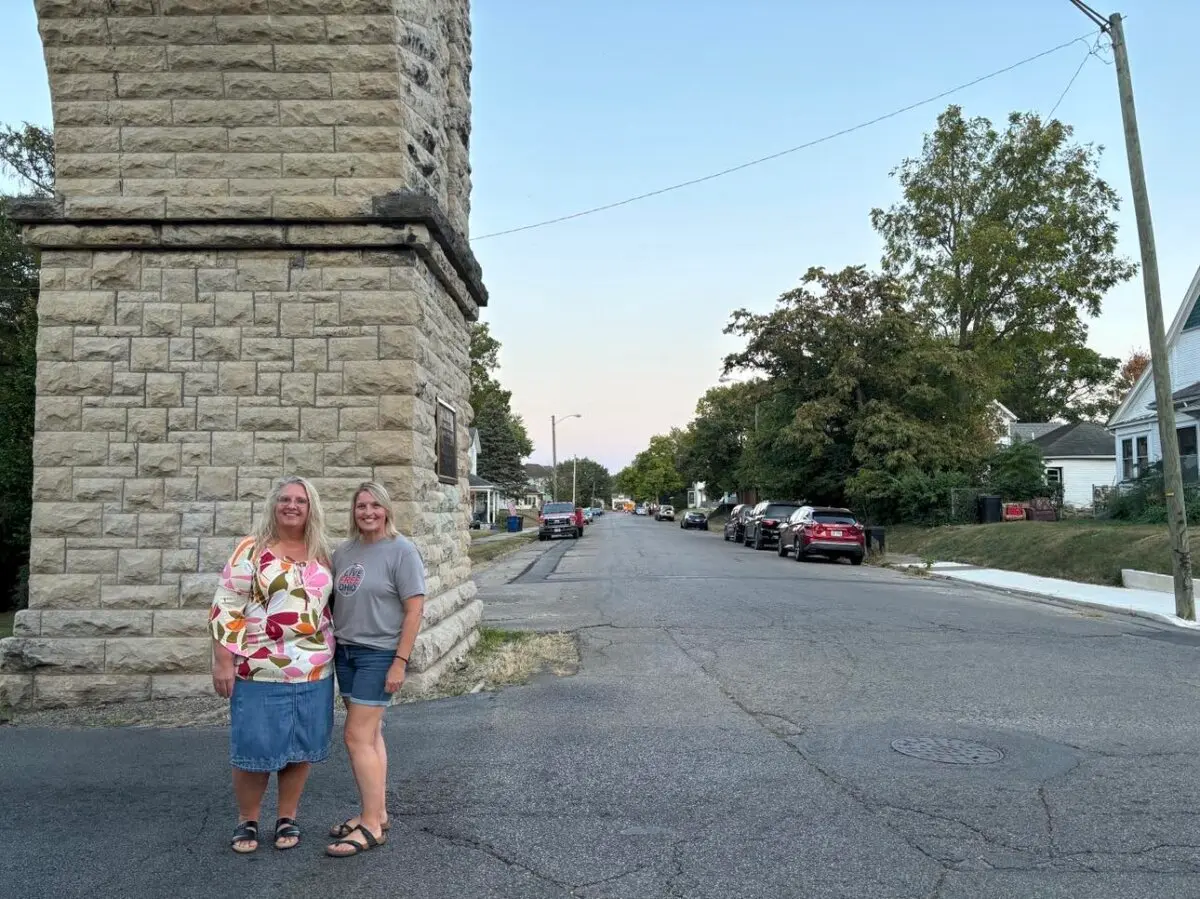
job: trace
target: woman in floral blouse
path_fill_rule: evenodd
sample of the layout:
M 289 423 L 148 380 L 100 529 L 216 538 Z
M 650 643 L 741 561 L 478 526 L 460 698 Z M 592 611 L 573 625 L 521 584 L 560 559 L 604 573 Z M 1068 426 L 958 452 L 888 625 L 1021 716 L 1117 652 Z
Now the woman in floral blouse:
M 328 758 L 333 724 L 333 640 L 331 608 L 331 553 L 316 489 L 301 477 L 288 477 L 273 489 L 255 534 L 241 541 L 221 574 L 210 616 L 210 629 L 214 640 L 213 680 L 216 693 L 231 700 L 231 760 L 239 820 L 231 845 L 236 853 L 248 853 L 258 849 L 258 818 L 271 771 L 277 773 L 279 799 L 273 845 L 286 850 L 299 844 L 300 832 L 296 819 L 299 801 L 312 764 Z

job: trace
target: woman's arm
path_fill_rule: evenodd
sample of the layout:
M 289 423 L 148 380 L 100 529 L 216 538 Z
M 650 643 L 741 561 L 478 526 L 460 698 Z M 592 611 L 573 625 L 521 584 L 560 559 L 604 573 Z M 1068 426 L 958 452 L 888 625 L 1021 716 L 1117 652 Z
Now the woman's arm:
M 245 631 L 245 613 L 251 594 L 254 566 L 252 558 L 253 540 L 248 538 L 241 542 L 222 571 L 211 607 L 209 626 L 213 640 L 212 671 L 214 690 L 222 697 L 229 698 L 232 694 L 235 669 L 235 655 L 247 655 Z
M 403 603 L 404 615 L 401 633 L 396 649 L 396 654 L 387 676 L 387 692 L 392 693 L 399 691 L 405 678 L 407 664 L 420 629 L 423 615 L 424 594 L 406 598 Z
M 404 613 L 403 621 L 394 659 L 387 676 L 387 690 L 392 693 L 397 692 L 403 684 L 408 662 L 422 623 L 425 592 L 424 564 L 415 548 L 408 548 L 401 558 L 395 572 L 397 594 L 402 598 Z

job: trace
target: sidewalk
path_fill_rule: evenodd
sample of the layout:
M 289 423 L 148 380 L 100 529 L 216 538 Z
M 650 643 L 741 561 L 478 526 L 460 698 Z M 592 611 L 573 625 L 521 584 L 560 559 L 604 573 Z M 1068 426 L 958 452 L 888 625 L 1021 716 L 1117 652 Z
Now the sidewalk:
M 1200 629 L 1200 624 L 1176 617 L 1173 594 L 1157 591 L 1091 584 L 996 569 L 982 568 L 963 563 L 949 562 L 934 562 L 928 569 L 924 563 L 903 557 L 895 563 L 897 568 L 922 570 L 936 578 L 963 582 L 1040 599 L 1132 615 L 1190 629 Z

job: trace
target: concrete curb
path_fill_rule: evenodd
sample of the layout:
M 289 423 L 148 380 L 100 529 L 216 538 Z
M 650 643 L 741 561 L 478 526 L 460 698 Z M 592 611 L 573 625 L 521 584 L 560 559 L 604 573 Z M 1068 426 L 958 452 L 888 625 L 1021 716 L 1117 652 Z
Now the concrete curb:
M 932 571 L 926 571 L 925 575 L 934 579 L 977 588 L 1004 595 L 1008 595 L 1062 608 L 1082 608 L 1153 621 L 1187 631 L 1200 631 L 1200 623 L 1189 623 L 1167 615 L 1131 608 L 1124 608 L 1083 600 L 1052 596 L 1035 592 L 968 581 Z

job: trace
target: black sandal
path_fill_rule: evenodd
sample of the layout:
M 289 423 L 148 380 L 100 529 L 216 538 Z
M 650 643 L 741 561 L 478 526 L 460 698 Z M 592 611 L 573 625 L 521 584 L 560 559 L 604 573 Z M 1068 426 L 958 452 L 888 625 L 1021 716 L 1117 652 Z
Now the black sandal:
M 253 819 L 239 823 L 236 827 L 230 845 L 234 852 L 240 854 L 249 854 L 258 850 L 258 822 Z M 254 842 L 255 846 L 251 849 L 238 849 L 237 844 L 241 842 Z
M 301 835 L 301 831 L 294 819 L 285 817 L 277 819 L 275 827 L 275 848 L 280 851 L 286 851 L 299 845 Z M 290 839 L 295 838 L 296 842 L 288 846 L 280 846 L 278 842 L 282 839 Z
M 353 826 L 350 823 L 351 818 L 340 824 L 334 826 L 330 829 L 329 836 L 332 838 L 344 838 L 348 836 L 355 830 L 357 825 Z M 384 821 L 382 824 L 382 831 L 385 835 L 390 829 L 390 821 Z
M 351 834 L 355 831 L 361 831 L 365 840 L 365 845 L 349 839 L 340 839 L 326 846 L 326 854 L 331 857 L 339 858 L 346 857 L 352 857 L 362 853 L 379 847 L 386 843 L 386 837 L 377 840 L 369 830 L 364 825 L 360 824 L 352 829 Z M 353 851 L 347 852 L 332 852 L 334 846 L 347 845 L 354 847 Z

